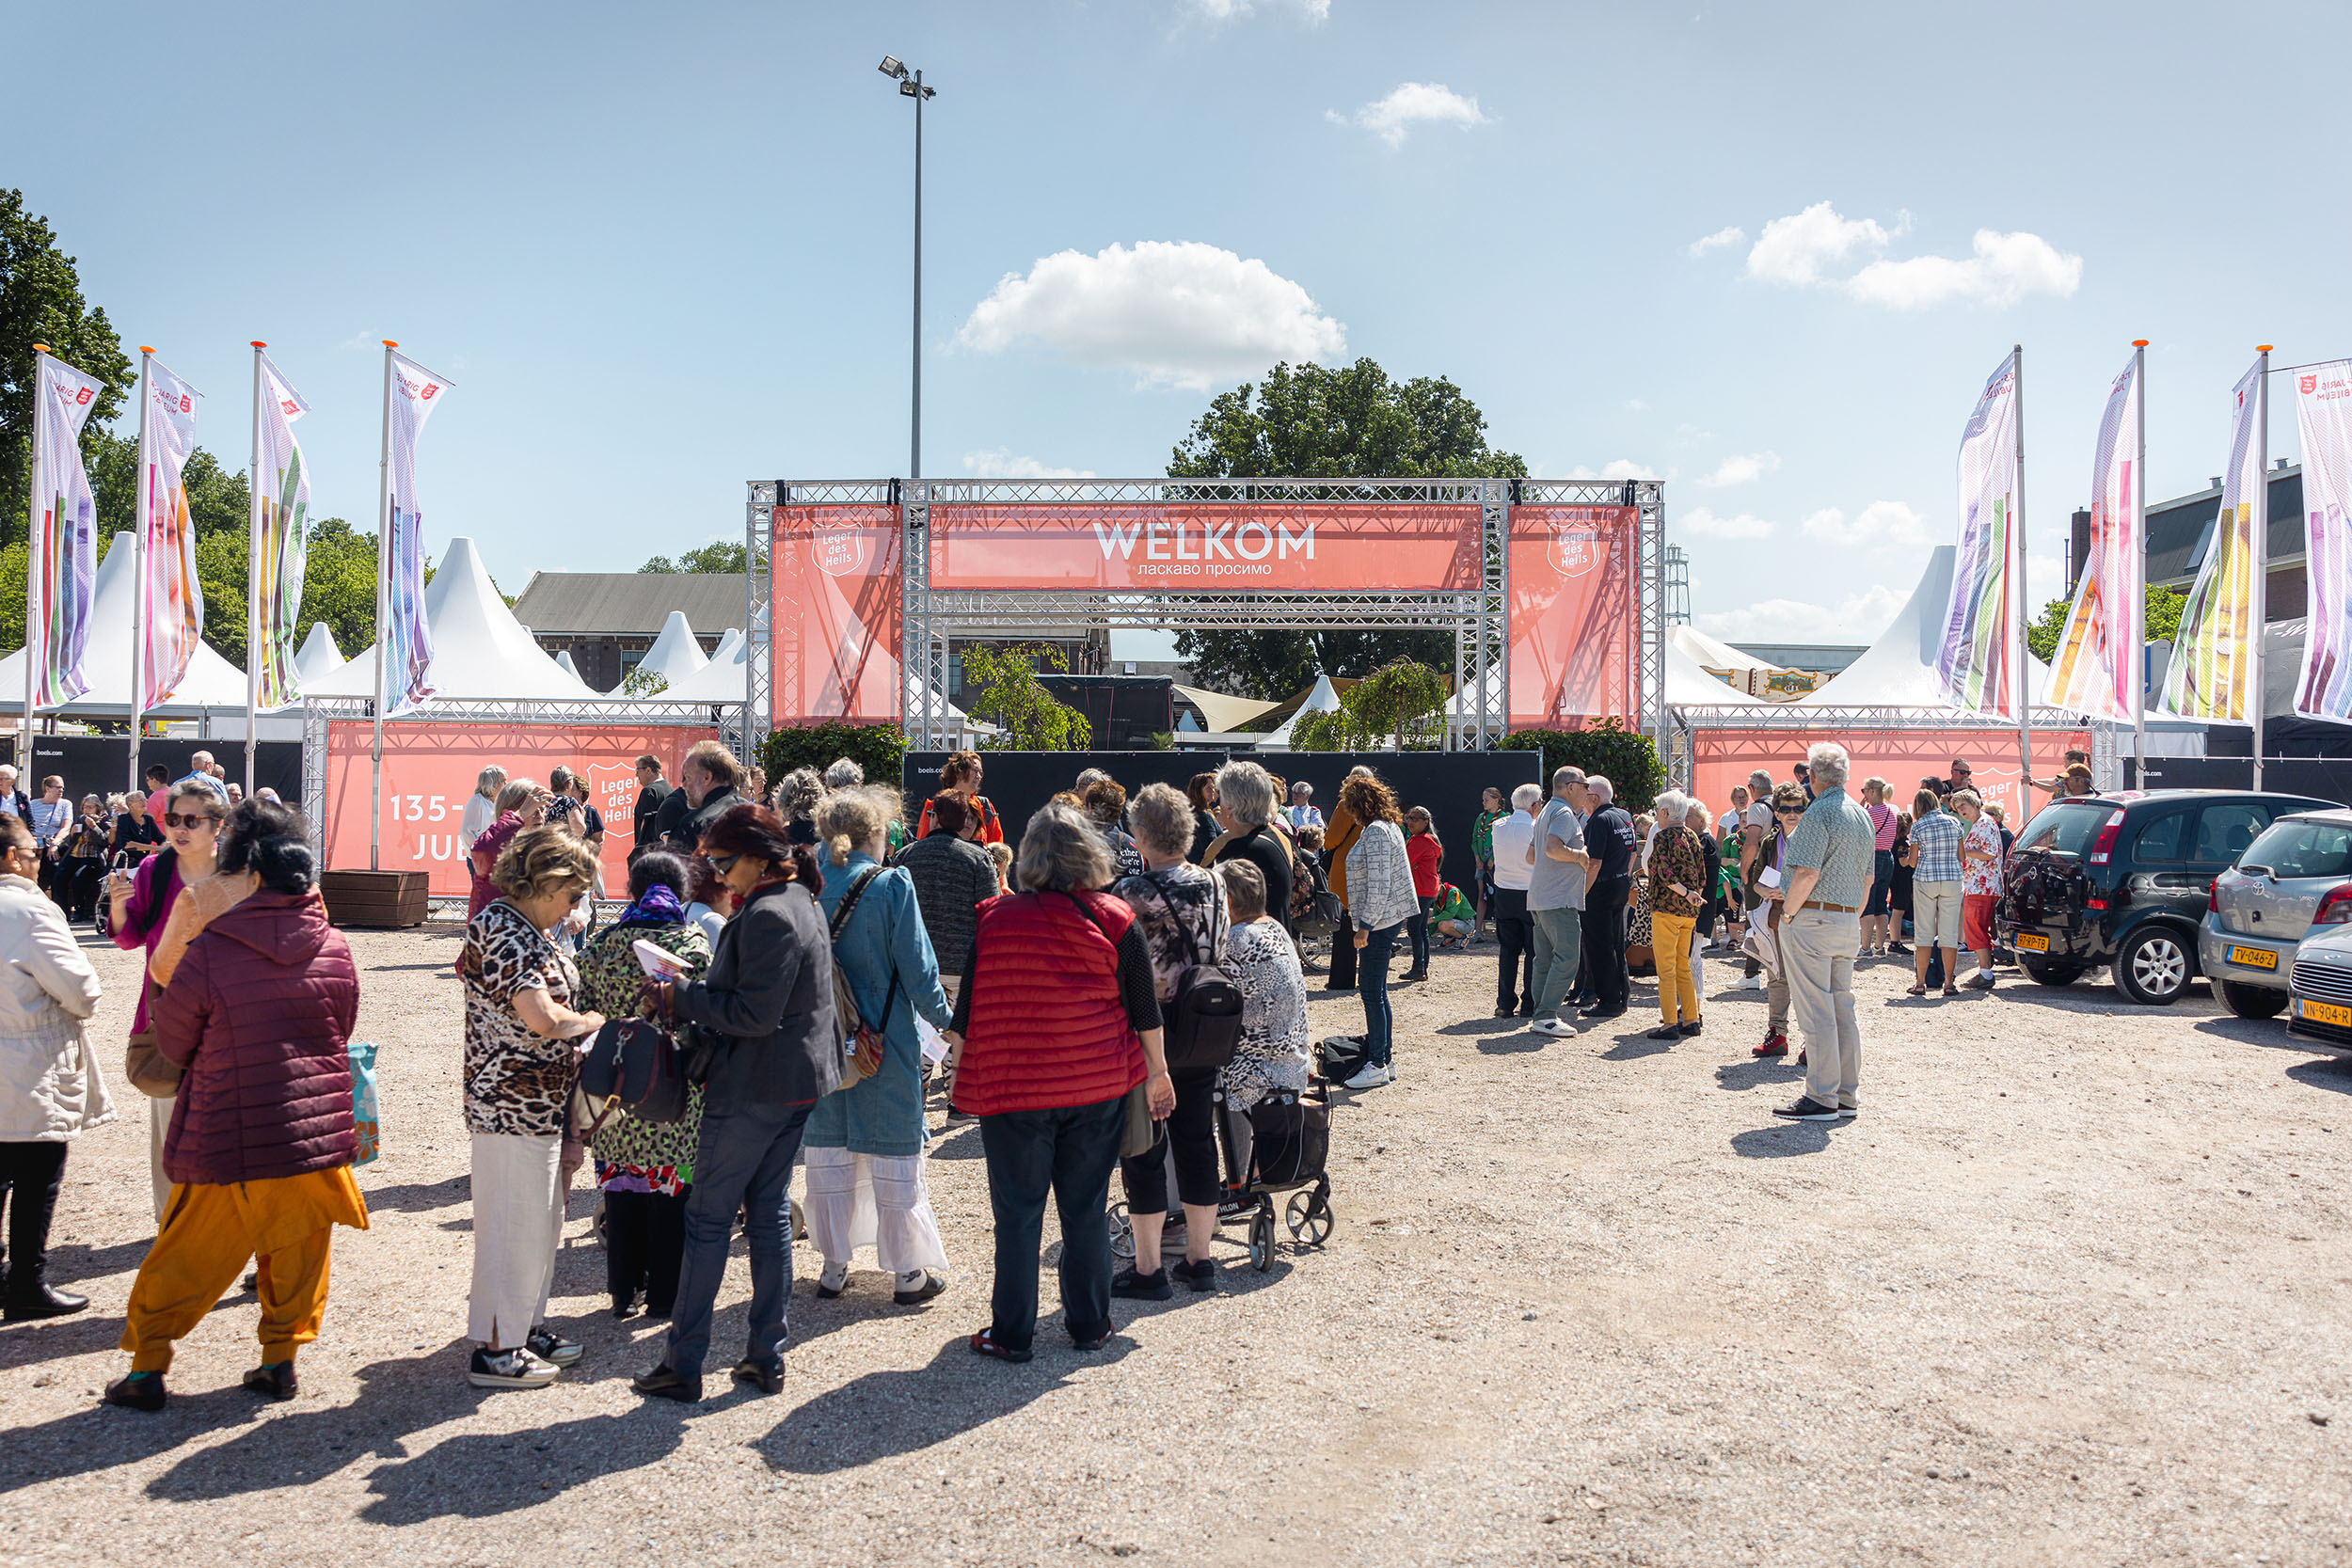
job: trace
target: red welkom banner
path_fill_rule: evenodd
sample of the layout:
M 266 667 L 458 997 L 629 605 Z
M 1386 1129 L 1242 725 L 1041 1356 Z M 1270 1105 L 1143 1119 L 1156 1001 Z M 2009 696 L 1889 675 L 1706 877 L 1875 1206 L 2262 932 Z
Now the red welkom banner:
M 1589 720 L 1611 716 L 1631 728 L 1638 724 L 1638 626 L 1642 610 L 1637 553 L 1637 508 L 1617 506 L 1521 505 L 1510 509 L 1507 711 L 1510 727 L 1579 727 Z
M 470 887 L 470 872 L 458 825 L 483 768 L 496 764 L 511 778 L 532 778 L 544 785 L 553 767 L 564 766 L 589 779 L 591 802 L 606 820 L 601 860 L 608 895 L 624 895 L 636 796 L 635 758 L 647 752 L 662 759 L 665 778 L 677 780 L 686 750 L 719 734 L 710 726 L 613 723 L 548 724 L 402 721 L 386 723 L 379 864 L 387 871 L 427 870 L 434 895 L 463 896 Z M 333 870 L 369 867 L 372 726 L 363 721 L 332 721 L 328 725 L 325 822 L 326 865 Z
M 929 508 L 930 586 L 949 590 L 1060 590 L 1207 592 L 1259 589 L 1295 592 L 1475 590 L 1480 582 L 1480 510 L 1475 504 L 1341 502 L 942 503 Z

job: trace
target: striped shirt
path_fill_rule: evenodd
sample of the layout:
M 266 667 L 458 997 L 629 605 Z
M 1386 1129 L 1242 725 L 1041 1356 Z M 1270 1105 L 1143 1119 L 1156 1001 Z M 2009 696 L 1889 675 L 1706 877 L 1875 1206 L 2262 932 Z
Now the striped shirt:
M 1823 904 L 1859 909 L 1867 896 L 1875 869 L 1875 830 L 1866 811 L 1841 788 L 1820 790 L 1788 839 L 1786 859 L 1788 868 L 1817 868 L 1820 878 L 1806 898 L 1807 905 Z

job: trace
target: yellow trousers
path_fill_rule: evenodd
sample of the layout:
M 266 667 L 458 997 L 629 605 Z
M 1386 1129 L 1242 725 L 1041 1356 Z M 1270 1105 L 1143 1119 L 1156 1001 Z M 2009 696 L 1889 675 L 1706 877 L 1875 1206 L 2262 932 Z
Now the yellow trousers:
M 1690 950 L 1696 920 L 1653 911 L 1652 918 L 1654 958 L 1662 1022 L 1666 1025 L 1697 1022 L 1700 1016 L 1699 999 L 1690 968 Z
M 140 1268 L 131 1293 L 120 1348 L 133 1354 L 134 1371 L 163 1371 L 171 1364 L 174 1341 L 187 1334 L 219 1303 L 249 1259 L 257 1259 L 262 1360 L 265 1365 L 292 1359 L 297 1347 L 317 1338 L 328 1290 L 330 1237 L 335 1224 L 367 1229 L 366 1208 L 347 1165 L 298 1176 L 230 1184 L 178 1184 L 173 1187 L 158 1236 Z

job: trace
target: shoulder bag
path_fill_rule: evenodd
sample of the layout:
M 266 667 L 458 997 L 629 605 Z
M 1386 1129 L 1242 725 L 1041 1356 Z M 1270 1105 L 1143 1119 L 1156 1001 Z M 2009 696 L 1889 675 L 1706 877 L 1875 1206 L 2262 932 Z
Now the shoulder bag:
M 886 868 L 879 864 L 868 867 L 851 882 L 831 920 L 828 938 L 834 949 L 832 959 L 836 1018 L 849 1021 L 850 1027 L 844 1032 L 845 1060 L 837 1091 L 850 1088 L 879 1072 L 883 1054 L 884 1036 L 895 1002 L 898 980 L 894 962 L 880 1028 L 867 1026 L 837 953 L 837 942 L 867 888 Z

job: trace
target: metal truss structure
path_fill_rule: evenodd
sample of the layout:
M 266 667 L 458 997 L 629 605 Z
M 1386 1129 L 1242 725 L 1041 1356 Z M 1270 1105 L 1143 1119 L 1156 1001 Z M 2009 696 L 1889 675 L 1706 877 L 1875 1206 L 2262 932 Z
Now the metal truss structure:
M 1762 707 L 1698 705 L 1672 707 L 1661 753 L 1670 784 L 1688 786 L 1693 775 L 1695 732 L 1711 729 L 1754 730 L 1804 733 L 1834 741 L 1846 733 L 1911 730 L 1963 731 L 2015 736 L 2017 723 L 1939 706 L 1802 705 Z M 2102 781 L 2100 752 L 2104 747 L 2108 768 L 2115 767 L 2112 726 L 2090 721 L 2093 738 L 2094 770 Z M 2035 730 L 2083 728 L 2085 719 L 2058 710 L 2036 707 Z
M 1460 714 L 1445 726 L 1446 744 L 1483 750 L 1501 742 L 1507 727 L 1509 510 L 1516 503 L 1637 508 L 1639 724 L 1663 737 L 1663 499 L 1657 482 L 1533 481 L 1491 478 L 1340 480 L 1091 479 L 750 482 L 747 522 L 748 705 L 755 724 L 773 711 L 771 508 L 779 505 L 887 504 L 901 507 L 903 723 L 910 747 L 946 746 L 954 729 L 946 712 L 948 640 L 1018 637 L 1039 626 L 1092 623 L 1121 629 L 1311 630 L 1335 626 L 1449 632 L 1455 643 L 1454 690 L 1463 696 Z M 1341 592 L 1241 590 L 1220 593 L 935 590 L 930 586 L 928 515 L 932 504 L 1253 502 L 1476 504 L 1481 510 L 1481 583 L 1471 590 Z

